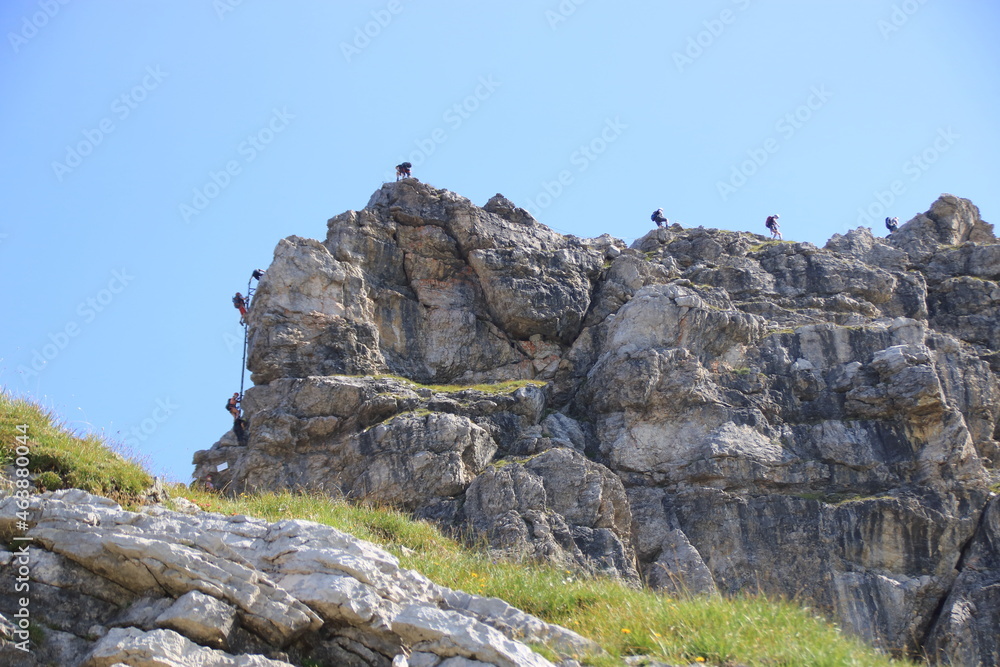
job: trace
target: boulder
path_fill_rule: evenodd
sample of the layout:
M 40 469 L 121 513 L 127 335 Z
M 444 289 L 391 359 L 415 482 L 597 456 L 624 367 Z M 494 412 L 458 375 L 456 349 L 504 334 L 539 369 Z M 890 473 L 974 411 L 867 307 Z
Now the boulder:
M 229 639 L 234 627 L 237 612 L 236 608 L 208 595 L 192 590 L 179 597 L 155 619 L 154 624 L 160 628 L 173 630 L 201 645 L 222 649 L 229 648 Z

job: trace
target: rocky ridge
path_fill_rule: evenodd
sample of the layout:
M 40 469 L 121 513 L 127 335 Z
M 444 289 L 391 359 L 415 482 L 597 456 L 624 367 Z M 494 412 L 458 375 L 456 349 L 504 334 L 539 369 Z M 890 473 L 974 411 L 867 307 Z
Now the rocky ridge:
M 884 240 L 862 227 L 831 239 L 824 248 L 724 230 L 672 227 L 654 230 L 628 247 L 609 236 L 586 240 L 554 233 L 498 194 L 481 209 L 456 194 L 407 179 L 378 189 L 364 209 L 332 217 L 324 242 L 294 237 L 281 240 L 251 306 L 249 367 L 255 384 L 244 397 L 249 439 L 240 444 L 232 433 L 195 457 L 197 479 L 213 471 L 227 491 L 305 489 L 395 505 L 459 531 L 474 530 L 513 556 L 556 560 L 662 589 L 727 594 L 748 590 L 809 600 L 854 633 L 896 651 L 925 651 L 939 661 L 974 665 L 1000 662 L 1000 613 L 996 470 L 1000 462 L 1000 245 L 971 202 L 947 194 Z

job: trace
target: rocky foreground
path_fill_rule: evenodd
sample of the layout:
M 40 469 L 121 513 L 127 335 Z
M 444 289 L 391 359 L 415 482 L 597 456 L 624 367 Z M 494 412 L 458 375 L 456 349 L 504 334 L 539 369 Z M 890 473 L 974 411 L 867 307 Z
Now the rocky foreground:
M 553 664 L 532 651 L 526 641 L 567 657 L 601 653 L 601 648 L 571 631 L 545 623 L 496 599 L 487 599 L 438 586 L 416 572 L 402 569 L 393 555 L 331 527 L 304 521 L 269 522 L 245 517 L 204 513 L 192 504 L 189 515 L 153 505 L 138 513 L 127 512 L 111 501 L 75 489 L 33 496 L 23 510 L 14 496 L 0 500 L 0 533 L 7 537 L 29 535 L 30 542 L 13 541 L 12 551 L 0 550 L 0 657 L 0 665 L 31 667 L 49 665 L 92 667 L 289 667 L 293 664 L 414 667 L 540 667 Z M 21 620 L 29 619 L 35 631 L 28 637 Z
M 1000 511 L 996 494 L 1000 405 L 1000 244 L 971 202 L 946 195 L 885 240 L 862 228 L 835 237 L 823 248 L 716 229 L 658 228 L 628 247 L 609 236 L 586 240 L 554 233 L 498 194 L 482 208 L 455 194 L 408 179 L 383 186 L 364 209 L 333 217 L 325 240 L 282 239 L 251 306 L 249 364 L 255 384 L 244 397 L 249 437 L 241 444 L 232 433 L 195 457 L 197 479 L 211 473 L 226 492 L 299 488 L 397 506 L 457 531 L 479 533 L 512 555 L 565 562 L 664 590 L 726 595 L 748 590 L 809 601 L 851 631 L 881 646 L 965 665 L 1000 664 Z

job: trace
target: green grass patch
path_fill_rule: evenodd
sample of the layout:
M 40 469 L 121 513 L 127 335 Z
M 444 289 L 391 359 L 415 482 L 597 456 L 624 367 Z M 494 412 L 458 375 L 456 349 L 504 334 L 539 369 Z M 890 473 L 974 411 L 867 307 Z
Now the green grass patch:
M 795 241 L 774 239 L 751 245 L 747 250 L 747 253 L 755 253 L 770 247 L 783 244 L 792 244 L 796 243 Z
M 0 392 L 0 461 L 6 465 L 17 459 L 17 446 L 27 446 L 29 450 L 27 470 L 40 475 L 35 481 L 48 490 L 63 488 L 80 488 L 92 493 L 105 495 L 121 503 L 127 503 L 136 499 L 153 483 L 153 479 L 139 463 L 128 459 L 113 450 L 104 439 L 93 435 L 79 435 L 71 432 L 48 412 L 34 403 Z
M 393 552 L 402 553 L 403 548 L 428 552 L 439 551 L 444 548 L 453 548 L 455 543 L 427 522 L 415 521 L 405 514 L 396 510 L 353 504 L 321 495 L 286 492 L 261 494 L 244 494 L 231 498 L 176 484 L 168 489 L 171 497 L 183 497 L 193 502 L 206 511 L 232 515 L 239 514 L 262 518 L 272 522 L 288 519 L 308 520 L 328 525 L 361 538 L 381 545 Z
M 509 465 L 516 464 L 523 465 L 540 456 L 546 452 L 539 452 L 534 454 L 522 456 L 510 456 L 491 461 L 489 465 L 496 469 L 500 469 Z M 551 437 L 549 436 L 543 434 L 543 437 Z
M 418 388 L 428 389 L 440 393 L 454 393 L 471 390 L 489 394 L 504 394 L 511 393 L 525 386 L 536 386 L 541 387 L 546 385 L 546 381 L 534 380 L 511 380 L 494 383 L 467 385 L 421 384 L 402 376 L 383 374 L 372 376 L 376 379 L 393 379 Z

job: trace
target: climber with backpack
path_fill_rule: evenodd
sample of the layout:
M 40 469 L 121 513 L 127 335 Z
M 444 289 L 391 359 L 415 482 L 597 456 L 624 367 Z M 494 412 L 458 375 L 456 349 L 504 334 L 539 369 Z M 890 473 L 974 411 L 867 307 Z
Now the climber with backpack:
M 886 227 L 890 233 L 895 232 L 898 228 L 898 217 L 889 218 L 891 217 L 886 217 L 885 222 Z
M 412 167 L 411 163 L 407 162 L 404 162 L 396 166 L 396 178 L 397 182 L 401 178 L 408 178 L 412 175 L 410 171 Z
M 241 401 L 240 393 L 235 392 L 231 398 L 226 402 L 226 410 L 236 419 L 240 418 L 240 410 L 239 405 Z
M 766 228 L 771 232 L 771 238 L 781 240 L 782 236 L 779 230 L 779 225 L 777 220 L 780 216 L 778 214 L 774 214 L 767 217 L 765 224 Z
M 669 220 L 665 216 L 662 208 L 658 208 L 651 216 L 651 220 L 655 223 L 658 228 L 663 227 L 664 224 L 669 223 Z
M 240 313 L 240 324 L 246 324 L 247 306 L 246 299 L 238 291 L 232 300 L 234 306 Z

